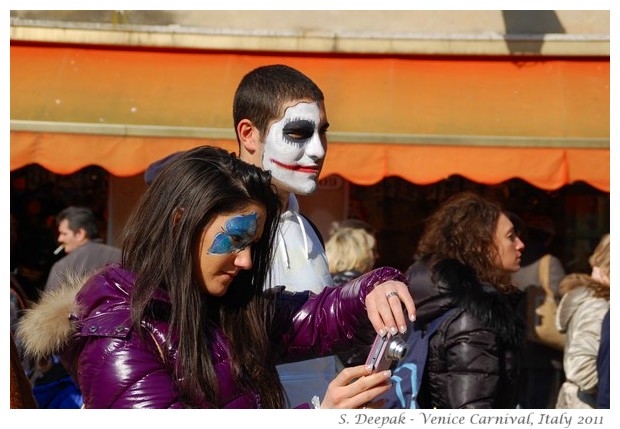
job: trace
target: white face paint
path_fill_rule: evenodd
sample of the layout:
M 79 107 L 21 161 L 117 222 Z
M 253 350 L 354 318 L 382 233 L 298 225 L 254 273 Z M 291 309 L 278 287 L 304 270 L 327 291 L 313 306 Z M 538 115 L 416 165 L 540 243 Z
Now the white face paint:
M 263 157 L 263 169 L 270 171 L 279 188 L 287 190 L 296 194 L 306 195 L 315 191 L 325 155 L 327 123 L 324 112 L 317 102 L 301 102 L 287 108 L 283 118 L 273 123 L 266 136 Z

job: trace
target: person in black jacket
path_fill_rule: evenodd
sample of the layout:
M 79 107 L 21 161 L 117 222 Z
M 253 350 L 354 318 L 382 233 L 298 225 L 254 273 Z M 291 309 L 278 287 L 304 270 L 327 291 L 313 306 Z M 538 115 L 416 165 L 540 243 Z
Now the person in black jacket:
M 417 307 L 417 323 L 428 323 L 451 308 L 457 308 L 442 323 L 430 339 L 427 360 L 418 398 L 420 408 L 515 408 L 518 402 L 518 383 L 524 335 L 524 324 L 516 308 L 523 293 L 511 285 L 510 274 L 518 270 L 524 244 L 515 233 L 512 223 L 498 204 L 473 193 L 465 192 L 456 195 L 444 202 L 428 220 L 417 248 L 415 261 L 407 271 L 411 292 Z

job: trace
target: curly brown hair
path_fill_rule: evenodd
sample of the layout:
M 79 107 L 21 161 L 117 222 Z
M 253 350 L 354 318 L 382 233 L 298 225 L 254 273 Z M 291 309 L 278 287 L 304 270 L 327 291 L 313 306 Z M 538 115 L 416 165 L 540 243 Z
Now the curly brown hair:
M 424 231 L 418 245 L 415 258 L 428 261 L 431 271 L 437 262 L 444 259 L 454 259 L 472 268 L 481 282 L 488 282 L 500 290 L 509 291 L 513 289 L 509 273 L 497 266 L 494 262 L 499 252 L 494 240 L 498 220 L 503 211 L 498 202 L 490 200 L 472 192 L 467 191 L 452 196 L 448 199 L 427 219 Z

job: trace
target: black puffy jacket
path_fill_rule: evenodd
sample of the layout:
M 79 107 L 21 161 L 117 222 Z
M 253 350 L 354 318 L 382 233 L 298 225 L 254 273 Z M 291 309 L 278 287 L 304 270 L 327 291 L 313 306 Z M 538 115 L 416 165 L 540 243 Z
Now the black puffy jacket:
M 417 311 L 417 320 L 423 324 L 429 322 L 450 308 L 457 307 L 456 311 L 445 319 L 430 340 L 426 367 L 418 399 L 421 408 L 514 408 L 517 404 L 518 382 L 524 335 L 524 326 L 517 309 L 522 292 L 505 294 L 490 285 L 479 282 L 472 270 L 455 260 L 444 260 L 436 264 L 432 276 L 425 264 L 420 262 L 413 264 L 407 271 L 411 293 L 415 300 Z

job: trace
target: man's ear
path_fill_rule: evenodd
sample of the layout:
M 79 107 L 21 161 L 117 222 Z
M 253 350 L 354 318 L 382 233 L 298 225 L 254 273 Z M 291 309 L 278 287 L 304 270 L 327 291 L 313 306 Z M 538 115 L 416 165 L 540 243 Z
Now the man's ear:
M 79 228 L 77 232 L 75 232 L 75 236 L 78 241 L 81 242 L 85 241 L 88 239 L 86 231 L 84 228 Z
M 237 134 L 239 139 L 240 147 L 240 154 L 244 151 L 252 155 L 255 153 L 259 146 L 260 142 L 260 136 L 258 131 L 252 122 L 248 119 L 242 119 L 237 125 Z

